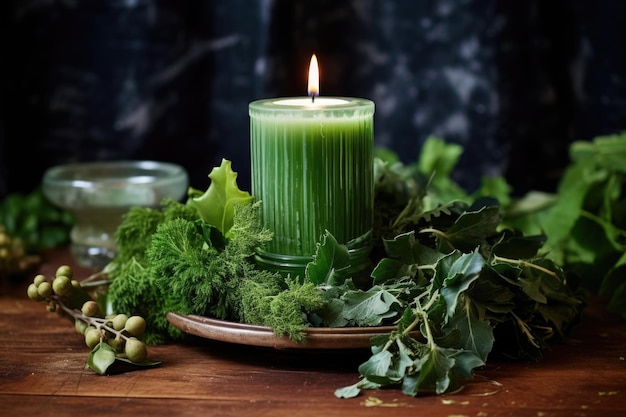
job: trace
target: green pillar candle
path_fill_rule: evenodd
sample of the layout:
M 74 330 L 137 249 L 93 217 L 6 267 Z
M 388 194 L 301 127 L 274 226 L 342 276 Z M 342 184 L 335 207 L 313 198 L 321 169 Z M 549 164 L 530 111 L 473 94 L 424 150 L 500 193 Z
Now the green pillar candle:
M 250 103 L 252 192 L 255 198 L 262 201 L 264 225 L 274 233 L 273 241 L 263 250 L 257 251 L 257 261 L 261 266 L 302 276 L 307 263 L 311 261 L 316 249 L 316 245 L 326 230 L 332 233 L 339 243 L 347 243 L 371 232 L 373 220 L 373 125 L 374 103 L 366 99 L 335 97 L 319 97 L 314 100 L 303 97 L 261 100 Z M 366 240 L 351 248 L 352 268 L 355 273 L 367 266 L 371 242 Z

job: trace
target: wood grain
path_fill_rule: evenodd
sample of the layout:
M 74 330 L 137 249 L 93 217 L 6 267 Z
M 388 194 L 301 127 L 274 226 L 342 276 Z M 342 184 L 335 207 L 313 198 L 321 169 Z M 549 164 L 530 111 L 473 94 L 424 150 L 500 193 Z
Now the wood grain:
M 31 301 L 25 295 L 30 277 L 21 281 L 5 283 L 0 298 L 0 411 L 11 410 L 10 416 L 53 415 L 57 416 L 98 415 L 135 416 L 191 416 L 206 415 L 229 416 L 427 416 L 544 416 L 626 416 L 626 323 L 606 312 L 603 299 L 598 298 L 586 309 L 582 323 L 565 343 L 555 344 L 540 363 L 521 363 L 492 360 L 456 393 L 442 396 L 424 395 L 414 398 L 403 395 L 399 390 L 375 390 L 353 399 L 344 400 L 333 397 L 334 389 L 355 383 L 358 379 L 357 366 L 369 356 L 367 350 L 333 351 L 283 351 L 210 341 L 192 336 L 182 344 L 150 347 L 150 358 L 162 361 L 161 367 L 111 376 L 98 376 L 84 366 L 88 350 L 68 320 L 46 312 L 44 304 Z M 39 269 L 50 276 L 61 263 L 72 263 L 66 251 L 50 252 Z M 78 270 L 84 278 L 90 271 Z

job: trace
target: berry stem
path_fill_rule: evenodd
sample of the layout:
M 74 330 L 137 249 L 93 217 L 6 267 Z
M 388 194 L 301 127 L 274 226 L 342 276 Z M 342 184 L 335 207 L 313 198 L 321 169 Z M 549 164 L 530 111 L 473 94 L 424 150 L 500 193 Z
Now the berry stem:
M 68 307 L 58 295 L 51 295 L 50 299 L 54 301 L 62 310 L 76 320 L 80 320 L 96 328 L 101 331 L 105 330 L 115 335 L 115 338 L 121 338 L 128 342 L 129 337 L 123 334 L 123 330 L 117 330 L 107 324 L 110 321 L 105 318 L 85 316 L 82 311 Z

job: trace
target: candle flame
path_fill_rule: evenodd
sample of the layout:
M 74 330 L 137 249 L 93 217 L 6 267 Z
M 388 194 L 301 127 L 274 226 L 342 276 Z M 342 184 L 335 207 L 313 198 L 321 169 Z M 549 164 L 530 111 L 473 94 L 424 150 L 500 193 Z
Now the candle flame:
M 308 95 L 313 98 L 319 95 L 319 71 L 318 62 L 315 54 L 313 54 L 311 59 L 309 68 L 308 87 Z

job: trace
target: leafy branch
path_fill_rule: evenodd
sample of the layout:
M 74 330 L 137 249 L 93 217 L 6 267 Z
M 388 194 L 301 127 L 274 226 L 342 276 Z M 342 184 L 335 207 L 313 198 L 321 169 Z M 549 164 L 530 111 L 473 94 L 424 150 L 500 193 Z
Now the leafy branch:
M 97 373 L 102 375 L 122 371 L 157 366 L 160 362 L 149 361 L 146 345 L 139 338 L 143 336 L 146 326 L 145 320 L 139 316 L 133 316 L 129 317 L 124 314 L 120 314 L 104 317 L 103 308 L 96 301 L 92 300 L 80 283 L 72 279 L 72 269 L 66 265 L 59 267 L 52 282 L 48 281 L 45 276 L 40 274 L 35 276 L 27 291 L 29 297 L 33 300 L 46 302 L 48 311 L 57 313 L 73 322 L 76 331 L 84 337 L 86 346 L 93 349 L 87 358 L 87 366 Z
M 526 267 L 533 268 L 546 274 L 558 279 L 557 274 L 553 271 L 548 269 L 529 261 L 520 259 L 511 259 L 494 255 L 493 258 L 493 262 L 501 262 L 510 264 L 519 265 Z
M 461 378 L 471 378 L 475 368 L 485 364 L 489 355 L 498 354 L 520 358 L 539 359 L 548 339 L 557 335 L 564 335 L 577 319 L 584 306 L 584 297 L 568 286 L 562 270 L 541 252 L 545 238 L 538 236 L 526 236 L 513 229 L 503 227 L 504 210 L 496 200 L 479 198 L 472 203 L 458 200 L 446 210 L 439 210 L 428 201 L 420 204 L 408 201 L 419 197 L 412 194 L 399 212 L 403 219 L 401 223 L 391 218 L 389 229 L 378 231 L 383 236 L 391 234 L 392 238 L 383 239 L 384 255 L 373 269 L 372 278 L 378 294 L 401 283 L 409 285 L 397 304 L 384 304 L 384 299 L 379 300 L 377 311 L 388 314 L 383 323 L 393 320 L 397 327 L 396 331 L 372 340 L 372 357 L 360 366 L 361 380 L 355 384 L 335 391 L 335 395 L 344 399 L 355 396 L 363 389 L 399 386 L 408 396 L 431 390 L 439 394 L 459 386 Z M 349 298 L 350 288 L 343 288 L 339 300 Z M 346 313 L 338 308 L 342 304 L 333 300 L 339 316 Z M 433 210 L 437 216 L 428 215 Z

